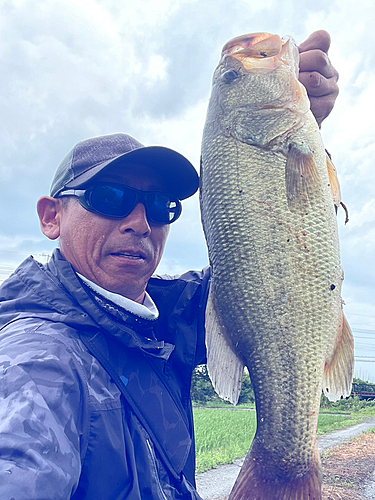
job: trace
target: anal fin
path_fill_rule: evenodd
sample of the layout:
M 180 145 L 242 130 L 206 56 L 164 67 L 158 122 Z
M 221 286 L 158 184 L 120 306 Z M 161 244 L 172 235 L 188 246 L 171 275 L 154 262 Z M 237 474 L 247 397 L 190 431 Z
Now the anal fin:
M 342 314 L 342 319 L 338 334 L 334 351 L 330 359 L 326 361 L 324 372 L 323 384 L 322 388 L 324 393 L 330 401 L 335 401 L 349 396 L 351 392 L 354 369 L 354 342 L 352 333 L 349 325 L 343 313 Z
M 214 388 L 218 395 L 225 400 L 230 401 L 233 405 L 237 404 L 241 389 L 242 379 L 244 367 L 244 363 L 236 354 L 225 337 L 224 328 L 219 320 L 219 316 L 216 311 L 211 288 L 206 307 L 205 325 L 206 331 L 207 363 L 207 367 L 210 378 Z

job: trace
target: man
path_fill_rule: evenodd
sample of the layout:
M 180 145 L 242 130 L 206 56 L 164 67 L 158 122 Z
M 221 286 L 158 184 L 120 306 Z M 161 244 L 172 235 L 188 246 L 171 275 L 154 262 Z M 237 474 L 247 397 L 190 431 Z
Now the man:
M 204 314 L 210 271 L 188 273 L 178 278 L 151 278 L 161 258 L 170 226 L 181 213 L 180 201 L 194 194 L 198 187 L 198 177 L 192 165 L 178 153 L 162 147 L 144 147 L 128 135 L 116 134 L 80 142 L 63 160 L 54 176 L 50 195 L 39 199 L 38 210 L 42 232 L 50 239 L 59 239 L 59 248 L 45 267 L 29 257 L 0 289 L 0 498 L 17 500 L 68 499 L 161 499 L 199 499 L 194 480 L 194 442 L 191 404 L 189 395 L 191 375 L 195 366 L 205 361 L 204 332 Z M 324 32 L 316 32 L 301 47 L 301 79 L 309 91 L 312 109 L 319 123 L 329 114 L 337 94 L 337 74 L 326 56 L 330 37 Z

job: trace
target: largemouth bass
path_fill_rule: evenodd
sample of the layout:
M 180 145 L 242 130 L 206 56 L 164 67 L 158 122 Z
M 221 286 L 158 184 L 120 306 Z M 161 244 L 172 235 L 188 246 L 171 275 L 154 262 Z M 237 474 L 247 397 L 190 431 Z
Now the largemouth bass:
M 248 367 L 256 398 L 257 432 L 229 500 L 321 500 L 320 464 L 316 438 L 317 421 L 322 388 L 331 401 L 350 395 L 354 363 L 352 334 L 342 312 L 341 287 L 343 276 L 340 260 L 335 206 L 340 203 L 340 194 L 334 168 L 327 158 L 318 127 L 310 109 L 306 90 L 298 81 L 299 51 L 292 39 L 264 33 L 258 33 L 235 38 L 224 46 L 221 59 L 214 73 L 212 90 L 202 142 L 201 195 L 202 220 L 209 251 L 212 276 L 206 319 L 209 374 L 219 395 L 235 404 L 238 400 L 244 364 Z

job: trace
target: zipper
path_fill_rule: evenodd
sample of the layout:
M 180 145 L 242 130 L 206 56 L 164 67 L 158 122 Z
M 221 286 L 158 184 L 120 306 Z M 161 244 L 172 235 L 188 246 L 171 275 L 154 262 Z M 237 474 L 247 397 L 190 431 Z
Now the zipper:
M 161 494 L 163 500 L 168 500 L 168 499 L 162 487 L 159 476 L 157 467 L 155 454 L 153 448 L 153 447 L 149 439 L 146 436 L 146 441 L 150 456 L 153 468 L 154 474 L 156 478 L 156 482 Z

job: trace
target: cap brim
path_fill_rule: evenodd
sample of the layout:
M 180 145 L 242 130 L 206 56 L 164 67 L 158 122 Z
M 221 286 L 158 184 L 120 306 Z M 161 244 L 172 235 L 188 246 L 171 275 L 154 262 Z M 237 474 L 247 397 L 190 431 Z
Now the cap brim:
M 193 195 L 197 191 L 199 184 L 199 178 L 197 172 L 191 163 L 181 154 L 171 149 L 159 146 L 151 146 L 135 149 L 112 159 L 97 165 L 66 184 L 65 188 L 77 188 L 85 184 L 105 169 L 122 164 L 125 166 L 129 164 L 137 164 L 146 166 L 155 171 L 163 179 L 163 186 L 166 191 L 176 196 L 181 200 L 185 199 Z

